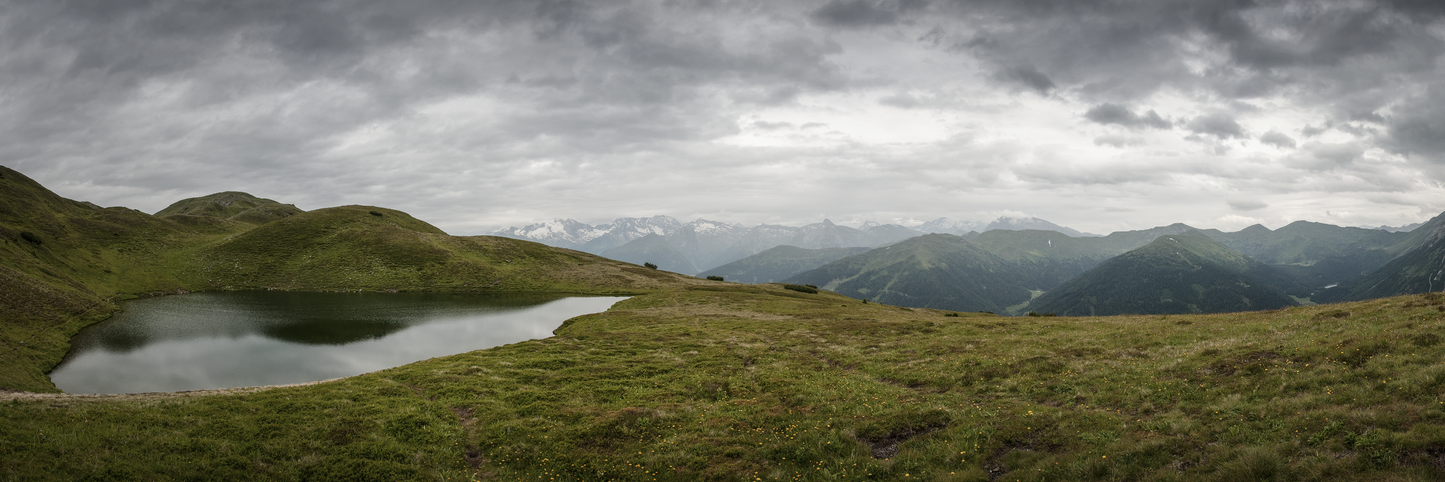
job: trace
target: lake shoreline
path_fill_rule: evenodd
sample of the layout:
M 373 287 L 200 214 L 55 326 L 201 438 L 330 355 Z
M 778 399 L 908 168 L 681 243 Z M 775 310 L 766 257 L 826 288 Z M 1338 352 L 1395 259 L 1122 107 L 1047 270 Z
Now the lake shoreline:
M 57 393 L 14 391 L 0 391 L 0 402 L 8 402 L 16 400 L 25 401 L 63 400 L 68 401 L 138 401 L 223 395 L 241 395 L 266 391 L 273 389 L 316 385 L 333 382 L 364 375 L 364 374 L 307 382 L 257 386 L 191 390 L 168 392 L 152 392 L 108 394 Z

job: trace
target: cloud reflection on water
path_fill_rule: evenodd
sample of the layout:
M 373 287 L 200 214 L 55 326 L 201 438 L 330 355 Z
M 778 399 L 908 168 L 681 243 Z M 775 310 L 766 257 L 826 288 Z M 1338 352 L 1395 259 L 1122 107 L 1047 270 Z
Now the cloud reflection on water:
M 50 375 L 58 387 L 70 393 L 127 393 L 204 389 L 297 383 L 355 375 L 436 357 L 551 336 L 551 331 L 570 317 L 604 311 L 623 297 L 562 298 L 465 296 L 426 294 L 392 294 L 236 292 L 232 293 L 204 293 L 131 301 L 120 315 L 83 331 L 72 340 L 72 352 Z

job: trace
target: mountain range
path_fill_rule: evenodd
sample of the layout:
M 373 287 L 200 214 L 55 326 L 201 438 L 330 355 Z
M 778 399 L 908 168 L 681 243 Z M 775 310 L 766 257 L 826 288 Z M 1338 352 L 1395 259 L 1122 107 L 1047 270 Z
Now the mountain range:
M 1294 306 L 1299 304 L 1283 291 L 1264 280 L 1281 278 L 1272 272 L 1275 268 L 1248 257 L 1196 231 L 1183 234 L 1162 236 L 1144 246 L 1110 259 L 1032 300 L 1028 308 L 1033 311 L 1075 316 L 1130 314 L 1172 314 L 1253 311 Z
M 1029 311 L 1072 315 L 1219 312 L 1266 309 L 1303 304 L 1359 300 L 1445 289 L 1445 218 L 1443 214 L 1406 233 L 1299 221 L 1273 231 L 1259 224 L 1234 232 L 1195 228 L 1179 223 L 1143 230 L 1118 232 L 1096 237 L 1071 237 L 1057 231 L 1025 230 L 994 230 L 947 238 L 929 234 L 825 263 L 825 256 L 814 250 L 794 248 L 746 258 L 729 265 L 738 274 L 767 272 L 773 280 L 794 268 L 800 271 L 782 278 L 785 282 L 817 285 L 853 297 L 906 306 L 1019 314 Z M 1018 285 L 1039 296 L 1034 300 L 1019 297 Z M 735 274 L 734 281 L 753 281 Z
M 871 249 L 866 247 L 806 249 L 787 245 L 780 245 L 743 259 L 699 273 L 698 277 L 718 276 L 730 281 L 746 283 L 762 283 L 777 282 L 796 274 L 813 269 L 845 257 L 861 254 Z
M 963 311 L 988 311 L 1001 312 L 1011 305 L 1027 302 L 1031 296 L 1029 277 L 1003 259 L 988 252 L 956 235 L 944 234 L 928 234 L 836 261 L 788 278 L 785 283 L 812 284 L 850 297 L 897 305 Z
M 682 223 L 670 217 L 622 218 L 601 227 L 565 220 L 506 230 L 511 237 L 538 238 L 635 264 L 652 263 L 667 271 L 753 283 L 778 281 L 819 286 L 852 297 L 905 306 L 1015 314 L 1031 311 L 1071 314 L 1218 312 L 1367 299 L 1445 289 L 1445 217 L 1444 213 L 1408 231 L 1349 227 L 1301 221 L 1273 230 L 1257 224 L 1233 233 L 1176 224 L 1098 237 L 1034 218 L 1000 218 L 983 226 L 941 218 L 918 228 L 967 232 L 929 233 L 898 225 L 867 223 L 855 228 L 824 221 L 800 227 L 769 225 L 747 226 L 704 220 Z M 307 212 L 277 201 L 229 191 L 180 201 L 154 214 L 63 199 L 15 171 L 4 171 L 7 201 L 0 207 L 0 241 L 16 261 L 0 284 L 76 292 L 55 297 L 96 303 L 116 285 L 174 290 L 178 287 L 324 287 L 320 273 L 345 264 L 344 257 L 362 255 L 369 267 L 346 280 L 380 289 L 396 283 L 452 283 L 469 288 L 485 277 L 487 289 L 508 289 L 520 281 L 504 273 L 519 267 L 488 237 L 450 237 L 433 226 L 391 209 L 346 206 Z M 47 306 L 39 295 L 0 302 L 19 312 Z M 661 273 L 634 267 L 629 279 Z M 488 266 L 475 263 L 486 249 Z M 189 246 L 184 255 L 172 246 Z
M 1196 228 L 1182 223 L 1104 235 L 1088 234 L 1033 217 L 1004 217 L 988 222 L 940 218 L 913 227 L 866 222 L 854 228 L 825 221 L 800 227 L 761 224 L 753 227 L 699 219 L 687 224 L 663 215 L 649 218 L 622 218 L 597 226 L 561 219 L 493 233 L 583 251 L 630 263 L 653 263 L 666 270 L 749 283 L 781 281 L 821 286 L 849 296 L 905 306 L 1019 314 L 1029 310 L 1065 314 L 1217 312 L 1364 299 L 1445 289 L 1445 257 L 1441 218 L 1403 227 L 1344 227 L 1301 220 L 1274 230 L 1256 224 L 1235 232 Z M 1189 245 L 1174 256 L 1162 256 L 1163 247 Z M 1166 278 L 1185 284 L 1154 288 Z M 1146 286 L 1157 296 L 1138 293 Z
M 644 260 L 682 273 L 693 274 L 709 270 L 781 245 L 810 249 L 846 247 L 875 247 L 926 234 L 939 233 L 963 235 L 1001 230 L 1049 230 L 1076 237 L 1095 236 L 1033 217 L 1001 217 L 989 222 L 955 221 L 945 217 L 911 228 L 895 224 L 881 224 L 869 221 L 856 228 L 836 224 L 829 220 L 798 227 L 765 224 L 750 226 L 699 219 L 686 224 L 665 215 L 646 218 L 619 218 L 610 223 L 591 225 L 568 219 L 561 219 L 495 231 L 492 235 L 538 242 L 552 246 L 578 250 L 630 262 L 641 253 L 657 256 L 657 260 Z M 642 240 L 654 234 L 662 240 Z

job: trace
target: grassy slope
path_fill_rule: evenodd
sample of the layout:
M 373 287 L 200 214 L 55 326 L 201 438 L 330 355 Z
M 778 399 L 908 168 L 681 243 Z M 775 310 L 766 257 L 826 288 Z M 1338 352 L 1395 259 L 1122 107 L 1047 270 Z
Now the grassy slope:
M 61 198 L 18 172 L 0 168 L 0 317 L 0 390 L 57 391 L 45 375 L 69 349 L 68 341 L 80 328 L 104 319 L 118 309 L 114 300 L 187 291 L 227 289 L 492 291 L 597 294 L 633 294 L 694 282 L 690 277 L 638 267 L 594 256 L 524 241 L 483 236 L 455 237 L 399 211 L 365 206 L 347 206 L 294 214 L 260 226 L 216 217 L 233 213 L 151 215 L 123 208 L 102 208 Z M 42 241 L 39 245 L 22 238 L 26 232 Z
M 829 293 L 806 295 L 771 285 L 711 284 L 638 296 L 602 313 L 568 320 L 556 337 L 446 357 L 325 384 L 232 395 L 99 397 L 23 396 L 0 407 L 0 477 L 41 480 L 87 478 L 313 478 L 555 480 L 1141 480 L 1439 480 L 1445 457 L 1445 312 L 1445 297 L 1435 294 L 1259 313 L 1024 320 L 867 304 Z
M 258 198 L 247 193 L 237 192 L 223 192 L 206 196 L 181 200 L 156 213 L 159 218 L 179 215 L 202 216 L 254 224 L 262 224 L 305 212 L 293 205 L 282 204 L 269 199 Z
M 690 277 L 639 267 L 580 252 L 549 247 L 535 242 L 487 236 L 455 237 L 397 210 L 363 206 L 345 206 L 312 211 L 280 220 L 236 236 L 224 238 L 194 248 L 196 284 L 218 289 L 367 290 L 434 290 L 458 292 L 519 291 L 594 294 L 639 293 L 693 281 Z
M 221 220 L 183 216 L 179 220 L 163 219 L 125 208 L 103 208 L 62 198 L 17 172 L 0 166 L 0 389 L 55 391 L 45 374 L 68 350 L 68 339 L 82 327 L 109 317 L 117 308 L 111 301 L 121 294 L 176 290 L 183 286 L 169 274 L 177 268 L 168 254 L 177 247 L 199 242 L 214 236 L 243 229 L 247 225 Z M 24 240 L 22 233 L 30 232 L 40 243 Z

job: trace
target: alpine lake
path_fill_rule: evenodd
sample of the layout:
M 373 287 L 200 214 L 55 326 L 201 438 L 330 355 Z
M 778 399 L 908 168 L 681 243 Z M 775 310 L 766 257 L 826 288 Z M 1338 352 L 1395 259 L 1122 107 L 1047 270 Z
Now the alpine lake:
M 357 375 L 428 359 L 550 336 L 568 318 L 604 311 L 626 297 L 568 297 L 537 295 L 465 295 L 422 293 L 340 293 L 261 291 L 191 293 L 127 301 L 114 317 L 86 328 L 71 339 L 72 349 L 50 375 L 56 386 L 67 393 L 90 394 L 165 392 L 303 383 Z

